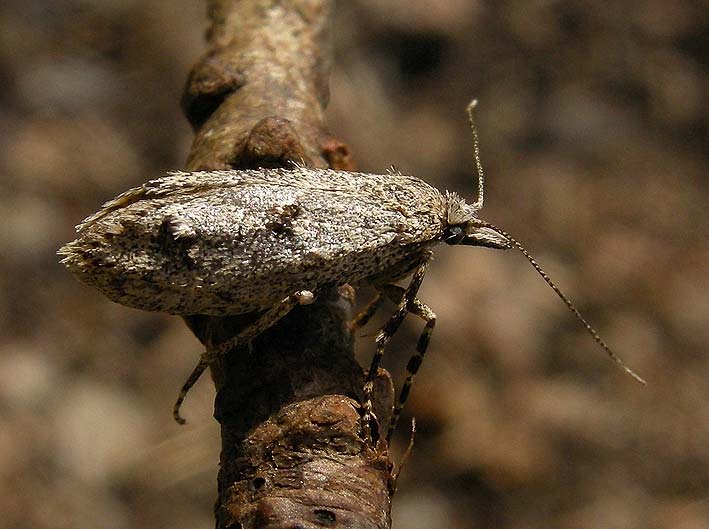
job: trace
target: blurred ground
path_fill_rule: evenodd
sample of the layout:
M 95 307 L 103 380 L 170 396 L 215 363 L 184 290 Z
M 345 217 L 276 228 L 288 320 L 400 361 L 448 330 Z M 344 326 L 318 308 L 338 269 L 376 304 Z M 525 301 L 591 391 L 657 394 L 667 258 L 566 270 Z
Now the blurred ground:
M 394 510 L 395 528 L 610 529 L 706 529 L 709 525 L 709 286 L 707 123 L 707 13 L 697 1 L 599 2 L 584 1 L 360 0 L 338 4 L 330 125 L 351 146 L 361 169 L 383 171 L 389 164 L 472 198 L 474 189 L 469 133 L 463 110 L 471 97 L 480 98 L 479 129 L 487 177 L 485 217 L 520 238 L 626 361 L 650 382 L 643 389 L 613 366 L 520 255 L 469 248 L 441 248 L 420 295 L 439 314 L 439 324 L 407 409 L 418 421 L 417 443 L 401 479 Z M 0 525 L 9 528 L 211 528 L 219 438 L 211 415 L 213 391 L 205 378 L 186 402 L 189 427 L 179 428 L 169 415 L 173 398 L 201 348 L 179 319 L 122 308 L 77 282 L 57 264 L 56 249 L 73 236 L 72 226 L 113 195 L 183 163 L 192 135 L 177 105 L 187 71 L 203 49 L 204 7 L 200 1 L 8 0 L 0 4 L 0 267 Z M 421 324 L 412 319 L 395 341 L 387 366 L 399 377 Z M 405 417 L 394 450 L 402 449 L 407 437 Z M 364 358 L 374 350 L 369 337 L 358 343 Z

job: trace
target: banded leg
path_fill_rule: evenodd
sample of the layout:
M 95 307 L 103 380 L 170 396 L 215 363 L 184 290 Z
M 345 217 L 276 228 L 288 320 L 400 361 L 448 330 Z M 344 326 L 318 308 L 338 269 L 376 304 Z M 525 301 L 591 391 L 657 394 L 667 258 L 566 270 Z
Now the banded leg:
M 385 298 L 382 291 L 378 291 L 362 311 L 359 312 L 349 323 L 350 332 L 353 332 L 367 324 L 382 304 Z M 398 303 L 398 300 L 394 302 Z
M 314 302 L 314 293 L 304 290 L 290 295 L 260 316 L 255 322 L 244 329 L 236 336 L 214 347 L 208 347 L 201 355 L 199 361 L 182 387 L 173 408 L 173 417 L 178 424 L 185 424 L 185 419 L 180 416 L 180 408 L 190 390 L 199 379 L 205 370 L 215 361 L 237 346 L 247 343 L 272 326 L 291 311 L 298 304 L 306 305 Z
M 387 344 L 396 332 L 403 321 L 422 283 L 430 261 L 432 253 L 430 251 L 423 255 L 421 263 L 415 270 L 411 281 L 401 297 L 397 309 L 378 334 L 376 338 L 376 350 L 368 371 L 364 387 L 365 400 L 362 420 L 363 424 L 363 432 L 366 439 L 372 439 L 371 430 L 371 424 L 373 412 L 372 398 L 373 384 L 377 374 L 379 366 L 384 355 L 384 350 Z
M 428 345 L 436 323 L 436 314 L 426 305 L 416 298 L 415 298 L 409 306 L 409 311 L 422 319 L 426 322 L 423 330 L 417 342 L 416 351 L 410 358 L 406 367 L 407 375 L 392 415 L 386 439 L 388 444 L 392 436 L 397 424 L 402 411 L 408 399 L 411 388 L 415 377 L 424 359 Z

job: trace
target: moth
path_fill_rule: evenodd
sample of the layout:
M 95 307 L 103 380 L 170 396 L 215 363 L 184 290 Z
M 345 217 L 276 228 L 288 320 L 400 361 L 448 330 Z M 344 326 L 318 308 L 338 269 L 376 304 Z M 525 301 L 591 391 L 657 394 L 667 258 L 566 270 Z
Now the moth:
M 479 155 L 478 137 L 473 120 L 474 100 L 467 108 L 473 134 L 473 151 L 478 179 L 478 198 L 471 204 L 454 192 L 442 192 L 416 177 L 392 171 L 385 175 L 306 168 L 174 172 L 122 193 L 77 226 L 77 238 L 60 249 L 61 261 L 78 279 L 102 292 L 111 300 L 131 307 L 183 316 L 196 315 L 226 316 L 254 312 L 261 313 L 256 322 L 230 341 L 206 350 L 182 389 L 174 410 L 174 418 L 183 423 L 178 410 L 188 391 L 211 362 L 235 346 L 249 341 L 279 320 L 295 305 L 311 303 L 325 287 L 336 285 L 373 285 L 378 295 L 352 322 L 353 329 L 365 324 L 386 297 L 394 301 L 398 307 L 376 337 L 376 350 L 365 382 L 364 427 L 368 431 L 372 414 L 371 395 L 373 381 L 387 344 L 408 312 L 427 322 L 414 354 L 408 364 L 406 377 L 387 433 L 390 437 L 427 348 L 437 315 L 416 296 L 437 244 L 519 250 L 613 360 L 638 381 L 643 380 L 623 364 L 521 244 L 504 231 L 477 217 L 483 205 L 484 176 Z M 398 281 L 412 276 L 406 288 L 395 285 Z

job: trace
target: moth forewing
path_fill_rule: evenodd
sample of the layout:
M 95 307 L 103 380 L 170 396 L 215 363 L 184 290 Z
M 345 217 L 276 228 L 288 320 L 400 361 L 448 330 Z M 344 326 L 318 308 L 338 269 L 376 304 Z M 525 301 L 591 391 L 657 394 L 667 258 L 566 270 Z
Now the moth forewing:
M 417 178 L 403 175 L 380 175 L 300 168 L 290 170 L 228 171 L 197 173 L 174 173 L 123 193 L 78 226 L 78 238 L 61 249 L 62 261 L 80 280 L 95 287 L 112 300 L 132 307 L 181 315 L 203 314 L 221 316 L 267 309 L 296 290 L 305 289 L 316 292 L 322 285 L 335 283 L 359 285 L 394 269 L 421 245 L 433 243 L 445 224 L 445 200 L 437 190 Z M 422 199 L 432 207 L 422 209 Z

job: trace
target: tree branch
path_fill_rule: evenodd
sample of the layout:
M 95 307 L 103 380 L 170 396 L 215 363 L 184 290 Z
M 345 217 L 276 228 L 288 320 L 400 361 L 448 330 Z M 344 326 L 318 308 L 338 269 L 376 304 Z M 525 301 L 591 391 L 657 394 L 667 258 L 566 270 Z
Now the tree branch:
M 375 449 L 361 439 L 358 406 L 364 377 L 353 355 L 353 342 L 347 326 L 354 297 L 352 289 L 346 286 L 322 293 L 315 304 L 298 308 L 247 347 L 233 350 L 211 369 L 218 390 L 214 413 L 222 428 L 222 447 L 218 485 L 219 496 L 215 509 L 218 529 L 235 528 L 355 527 L 382 528 L 390 527 L 391 465 L 383 441 Z M 187 164 L 189 170 L 232 169 L 285 166 L 297 162 L 316 167 L 352 169 L 352 162 L 346 145 L 329 135 L 322 116 L 328 99 L 328 78 L 331 58 L 329 37 L 331 0 L 212 0 L 209 5 L 208 51 L 190 73 L 183 99 L 183 108 L 196 133 Z M 252 314 L 223 318 L 194 316 L 184 319 L 202 342 L 216 344 L 234 335 L 257 316 Z M 387 374 L 379 377 L 377 409 L 388 410 L 393 400 L 393 389 Z

